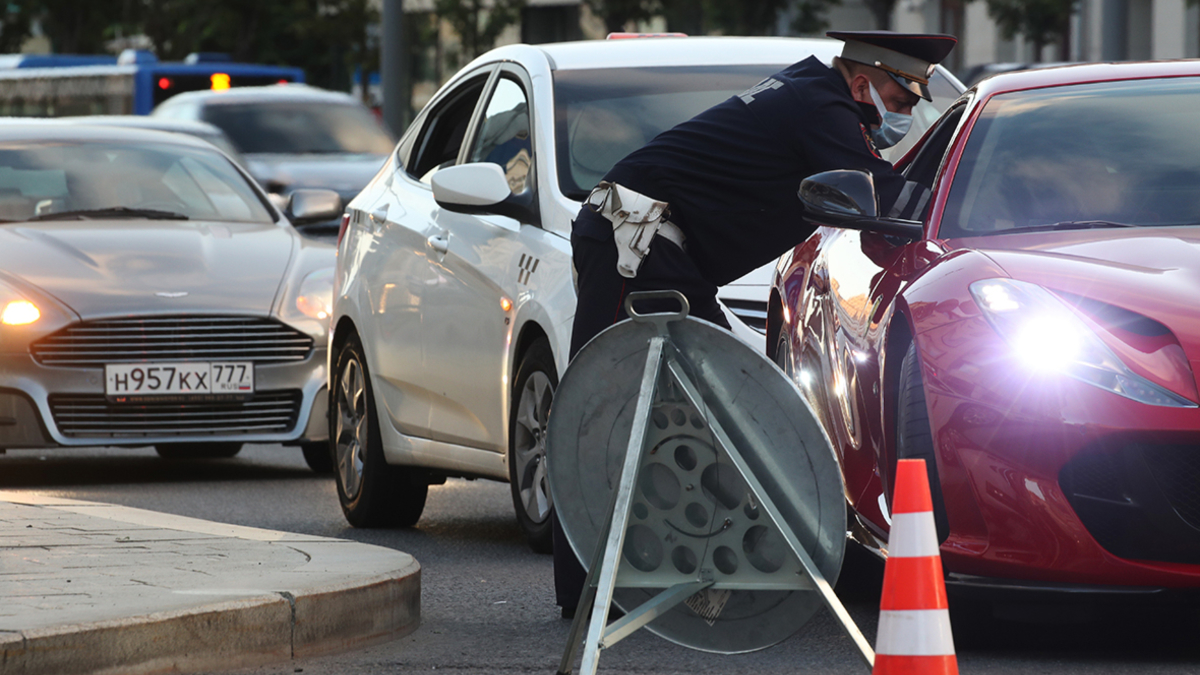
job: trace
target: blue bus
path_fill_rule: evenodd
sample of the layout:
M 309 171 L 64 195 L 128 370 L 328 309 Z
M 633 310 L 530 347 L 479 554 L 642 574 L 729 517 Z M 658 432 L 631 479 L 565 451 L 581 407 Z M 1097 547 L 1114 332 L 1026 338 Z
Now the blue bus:
M 233 62 L 224 54 L 202 53 L 189 55 L 183 62 L 162 62 L 146 50 L 127 50 L 119 56 L 55 55 L 0 55 L 0 116 L 49 117 L 119 114 L 149 114 L 157 104 L 178 93 L 203 89 L 222 89 L 304 81 L 304 72 L 300 68 L 240 63 Z

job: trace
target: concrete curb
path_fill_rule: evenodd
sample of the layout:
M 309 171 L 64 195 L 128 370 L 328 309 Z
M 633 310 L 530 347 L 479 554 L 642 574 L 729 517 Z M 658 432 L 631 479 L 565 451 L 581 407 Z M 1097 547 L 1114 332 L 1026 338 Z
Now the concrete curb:
M 24 508 L 19 515 L 28 517 L 30 507 L 58 510 L 32 512 L 35 516 L 71 518 L 72 532 L 62 536 L 79 537 L 80 522 L 93 528 L 85 534 L 103 536 L 116 523 L 135 523 L 142 528 L 116 541 L 130 541 L 129 550 L 106 551 L 112 560 L 127 561 L 153 546 L 195 547 L 198 542 L 221 551 L 217 559 L 228 559 L 232 571 L 223 575 L 219 563 L 213 568 L 210 586 L 197 585 L 186 569 L 132 567 L 136 572 L 94 564 L 85 570 L 76 565 L 57 577 L 42 564 L 32 585 L 40 603 L 64 597 L 47 616 L 27 609 L 0 625 L 0 675 L 55 675 L 172 673 L 247 667 L 348 650 L 395 639 L 415 631 L 420 621 L 420 566 L 412 556 L 380 547 L 339 540 L 222 525 L 122 507 L 55 499 L 39 499 L 0 492 L 0 509 Z M 233 565 L 265 553 L 283 554 L 302 562 L 252 573 Z M 130 574 L 154 580 L 149 597 L 122 603 L 120 584 Z M 91 591 L 85 604 L 71 598 L 76 588 L 88 583 L 88 574 L 101 589 Z M 4 548 L 20 551 L 21 530 L 2 531 Z M 21 576 L 20 560 L 0 558 L 0 572 Z M 120 616 L 121 609 L 89 610 L 87 604 L 156 610 Z M 71 557 L 86 556 L 86 545 L 70 540 Z M 35 554 L 54 546 L 42 538 L 27 550 Z M 74 586 L 61 585 L 63 575 L 73 577 Z M 79 620 L 94 615 L 105 617 L 95 621 Z M 113 596 L 105 600 L 110 578 Z

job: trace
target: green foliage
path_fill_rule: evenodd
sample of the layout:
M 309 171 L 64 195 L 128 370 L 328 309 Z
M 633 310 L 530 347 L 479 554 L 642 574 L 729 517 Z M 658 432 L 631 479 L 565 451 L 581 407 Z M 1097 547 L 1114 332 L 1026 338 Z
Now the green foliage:
M 500 34 L 506 28 L 519 20 L 526 0 L 496 0 L 489 2 L 482 0 L 434 0 L 435 14 L 448 22 L 459 36 L 463 53 L 459 55 L 460 65 L 491 48 Z
M 4 40 L 8 51 L 19 51 L 20 41 L 27 36 L 31 19 L 38 19 L 55 52 L 92 54 L 105 52 L 105 43 L 118 36 L 136 33 L 139 6 L 135 0 L 90 0 L 82 3 L 75 0 L 25 0 L 15 5 L 17 16 L 11 27 L 15 29 L 11 37 L 5 35 Z M 13 13 L 14 4 L 10 4 L 6 16 Z M 6 17 L 4 28 L 6 34 L 10 26 Z M 12 50 L 10 39 L 18 46 Z M 17 36 L 17 30 L 22 30 L 23 35 Z
M 891 17 L 897 0 L 864 0 L 865 5 L 871 13 L 876 25 L 877 29 L 889 30 L 891 27 Z
M 31 12 L 28 4 L 22 4 L 10 3 L 0 14 L 0 53 L 18 53 L 22 44 L 30 34 L 31 26 Z
M 193 52 L 224 52 L 237 61 L 299 66 L 305 70 L 308 81 L 321 86 L 343 89 L 349 88 L 349 75 L 357 65 L 375 70 L 378 59 L 378 47 L 368 38 L 366 24 L 379 21 L 379 12 L 369 0 L 185 0 L 142 0 L 144 13 L 143 29 L 151 39 L 161 60 L 178 60 Z
M 828 11 L 832 6 L 840 4 L 840 0 L 799 0 L 794 6 L 797 12 L 791 24 L 791 30 L 801 35 L 823 34 L 830 26 L 828 19 Z
M 715 33 L 727 35 L 774 35 L 779 13 L 790 5 L 793 0 L 651 0 L 585 0 L 594 13 L 602 18 L 609 32 L 623 31 L 630 21 L 645 21 L 657 16 L 665 17 L 668 30 L 697 35 Z M 827 6 L 839 0 L 803 0 L 807 2 Z
M 607 32 L 621 32 L 625 30 L 627 23 L 634 21 L 646 21 L 662 11 L 661 3 L 656 0 L 584 0 L 595 15 L 601 17 L 605 24 Z M 696 1 L 692 0 L 689 4 L 694 5 Z
M 115 38 L 143 33 L 149 38 L 159 59 L 180 60 L 192 52 L 226 52 L 236 61 L 298 66 L 305 70 L 309 82 L 322 86 L 348 90 L 352 71 L 361 65 L 366 70 L 378 69 L 378 48 L 367 34 L 366 25 L 379 22 L 379 12 L 369 0 L 89 0 L 24 0 L 7 4 L 7 11 L 0 11 L 0 52 L 18 52 L 23 41 L 29 37 L 31 20 L 38 19 L 55 53 L 107 54 L 107 44 Z
M 737 2 L 729 2 L 725 0 L 701 0 L 701 10 L 710 26 L 727 35 L 774 35 L 779 12 L 789 4 L 789 0 L 741 0 Z
M 1045 45 L 1056 42 L 1062 44 L 1068 35 L 1070 17 L 1078 0 L 986 0 L 989 14 L 996 22 L 1005 38 L 1010 40 L 1017 35 L 1021 35 L 1035 46 L 1035 54 L 1040 57 L 1041 48 Z

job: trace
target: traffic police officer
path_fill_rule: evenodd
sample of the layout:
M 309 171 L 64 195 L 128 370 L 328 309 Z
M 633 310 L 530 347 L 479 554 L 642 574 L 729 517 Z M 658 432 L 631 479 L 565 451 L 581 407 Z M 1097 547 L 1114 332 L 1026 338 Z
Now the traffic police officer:
M 927 85 L 934 68 L 956 44 L 955 37 L 937 34 L 903 34 L 886 31 L 830 32 L 826 35 L 845 41 L 831 68 L 812 56 L 666 131 L 616 164 L 591 194 L 573 224 L 572 242 L 578 299 L 570 347 L 571 357 L 598 332 L 625 317 L 624 298 L 633 291 L 675 289 L 688 299 L 691 315 L 730 328 L 716 297 L 717 288 L 751 272 L 804 240 L 814 228 L 806 222 L 797 191 L 801 181 L 812 174 L 835 169 L 860 169 L 872 172 L 882 214 L 919 219 L 927 201 L 928 189 L 905 180 L 877 151 L 897 143 L 909 129 L 912 108 L 922 99 L 932 100 Z M 585 577 L 556 520 L 554 548 L 556 596 L 565 618 L 573 615 Z M 675 311 L 673 302 L 662 307 L 648 301 L 639 311 Z

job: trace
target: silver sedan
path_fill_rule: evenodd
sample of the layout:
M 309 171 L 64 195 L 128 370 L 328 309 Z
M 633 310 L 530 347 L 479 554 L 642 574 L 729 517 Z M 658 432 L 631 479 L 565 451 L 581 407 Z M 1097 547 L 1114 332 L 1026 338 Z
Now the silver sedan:
M 49 121 L 0 123 L 0 449 L 98 445 L 154 446 L 162 457 L 223 457 L 235 455 L 246 441 L 300 445 L 314 470 L 330 469 L 325 384 L 326 342 L 335 248 L 300 237 L 291 223 L 331 218 L 340 211 L 336 193 L 313 190 L 294 194 L 286 214 L 276 210 L 251 178 L 209 144 L 182 135 L 142 130 L 94 127 Z

